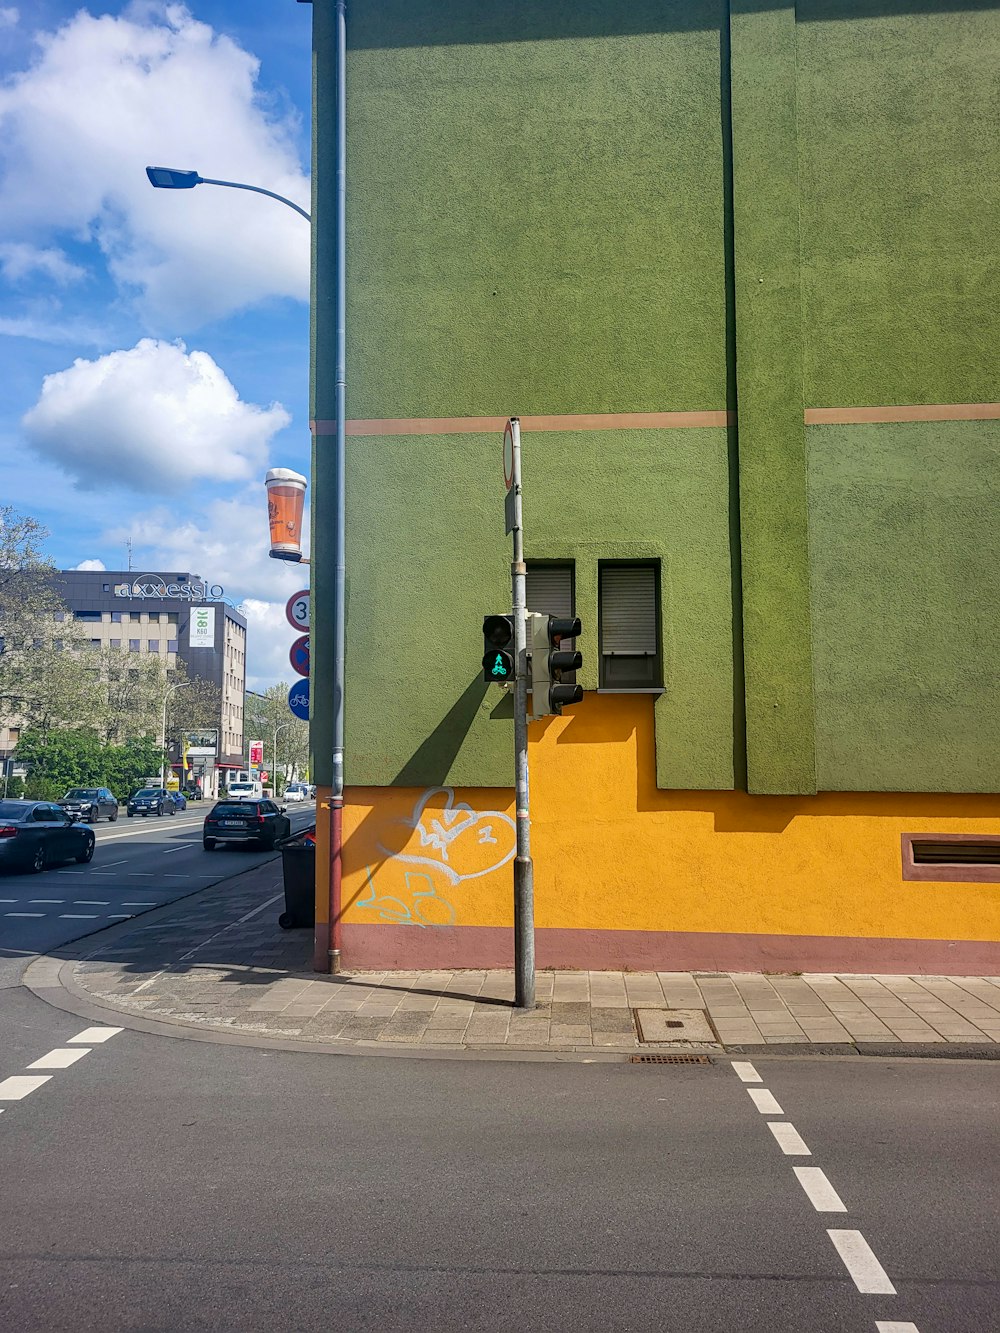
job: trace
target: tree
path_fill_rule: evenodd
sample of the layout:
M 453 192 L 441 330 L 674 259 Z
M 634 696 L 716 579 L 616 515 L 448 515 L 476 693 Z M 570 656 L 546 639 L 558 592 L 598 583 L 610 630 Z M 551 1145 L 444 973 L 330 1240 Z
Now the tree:
M 284 782 L 293 776 L 307 772 L 309 757 L 309 724 L 294 717 L 287 706 L 289 683 L 284 682 L 267 688 L 263 693 L 247 692 L 244 710 L 244 736 L 247 744 L 254 740 L 263 741 L 266 768 L 274 768 L 276 779 L 281 778 L 279 785 L 283 790 Z M 274 753 L 276 727 L 280 729 L 277 736 L 277 765 Z
M 106 786 L 121 800 L 159 770 L 163 751 L 152 736 L 135 737 L 122 745 L 108 745 L 95 730 L 84 728 L 47 731 L 29 728 L 22 733 L 16 748 L 17 761 L 29 769 L 25 784 L 25 793 L 29 799 L 57 800 L 72 786 Z

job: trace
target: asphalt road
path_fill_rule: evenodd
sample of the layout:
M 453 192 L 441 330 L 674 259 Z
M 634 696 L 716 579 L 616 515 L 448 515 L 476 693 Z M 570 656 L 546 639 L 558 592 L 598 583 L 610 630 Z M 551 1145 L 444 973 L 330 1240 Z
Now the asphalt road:
M 0 996 L 0 1328 L 6 1333 L 184 1333 L 188 1330 L 492 1331 L 739 1333 L 987 1333 L 1000 1327 L 1000 1063 L 959 1060 L 787 1058 L 658 1065 L 409 1060 L 262 1050 L 97 1026 L 41 1002 L 10 973 Z M 197 810 L 185 819 L 99 829 L 101 847 L 85 883 L 58 872 L 0 880 L 49 910 L 41 917 L 15 918 L 25 951 L 68 942 L 127 910 L 141 911 L 260 860 L 260 852 L 203 852 Z M 24 956 L 7 947 L 10 969 Z
M 273 854 L 234 844 L 206 852 L 201 841 L 203 819 L 214 803 L 196 802 L 176 816 L 121 818 L 114 824 L 103 822 L 94 826 L 97 842 L 93 861 L 83 867 L 71 861 L 39 873 L 0 874 L 0 986 L 13 984 L 31 957 L 170 902 L 252 866 Z M 286 807 L 293 831 L 315 821 L 315 805 L 311 803 Z
M 762 1082 L 747 1085 L 727 1061 L 701 1066 L 461 1063 L 292 1054 L 198 1043 L 128 1031 L 73 1044 L 86 1024 L 19 989 L 6 991 L 0 1010 L 5 1075 L 48 1079 L 0 1115 L 0 1311 L 9 1330 L 440 1330 L 644 1330 L 876 1333 L 981 1333 L 999 1326 L 1000 1252 L 996 1242 L 1000 1093 L 996 1063 L 768 1058 L 752 1067 Z M 811 1156 L 785 1156 L 770 1123 L 793 1125 Z M 65 1068 L 29 1069 L 52 1051 L 89 1052 Z M 774 1096 L 782 1112 L 758 1110 L 749 1090 Z M 846 1234 L 849 1270 L 829 1233 Z M 830 1190 L 844 1211 L 826 1212 Z M 799 1183 L 801 1167 L 824 1176 Z

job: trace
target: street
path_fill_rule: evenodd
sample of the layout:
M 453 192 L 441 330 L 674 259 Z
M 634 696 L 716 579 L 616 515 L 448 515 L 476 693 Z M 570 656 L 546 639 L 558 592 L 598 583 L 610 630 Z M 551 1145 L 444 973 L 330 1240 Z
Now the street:
M 18 972 L 18 960 L 49 950 L 182 897 L 259 862 L 267 853 L 233 844 L 207 853 L 201 845 L 203 819 L 213 802 L 192 803 L 176 816 L 121 818 L 115 823 L 102 822 L 94 826 L 96 845 L 93 861 L 82 866 L 70 861 L 39 873 L 0 874 L 0 986 L 9 983 Z M 293 831 L 315 821 L 315 807 L 312 803 L 286 808 Z
M 0 995 L 0 1106 L 3 1326 L 12 1330 L 466 1330 L 788 1330 L 974 1333 L 997 1327 L 1000 1257 L 997 1246 L 1000 1070 L 993 1061 L 763 1056 L 646 1064 L 418 1059 L 254 1049 L 202 1032 L 199 1040 L 157 1035 L 55 1009 L 18 983 L 30 955 L 260 862 L 258 852 L 203 853 L 195 811 L 185 819 L 99 829 L 99 857 L 77 879 L 57 872 L 4 880 L 4 895 L 44 916 L 4 918 L 6 973 Z

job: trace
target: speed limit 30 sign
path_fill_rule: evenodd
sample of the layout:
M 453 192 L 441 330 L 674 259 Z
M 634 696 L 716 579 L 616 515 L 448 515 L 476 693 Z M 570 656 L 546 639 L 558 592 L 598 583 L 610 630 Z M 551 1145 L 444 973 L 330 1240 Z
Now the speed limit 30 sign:
M 310 624 L 310 593 L 307 589 L 298 592 L 289 599 L 286 605 L 286 617 L 292 628 L 302 631 L 308 629 Z

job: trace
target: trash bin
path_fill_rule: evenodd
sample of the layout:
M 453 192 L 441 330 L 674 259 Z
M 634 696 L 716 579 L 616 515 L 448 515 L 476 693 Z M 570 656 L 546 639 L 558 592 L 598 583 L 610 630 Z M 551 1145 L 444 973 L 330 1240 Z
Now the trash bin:
M 315 919 L 315 835 L 313 830 L 304 830 L 278 841 L 282 856 L 285 910 L 279 915 L 278 924 L 283 929 L 313 927 Z

